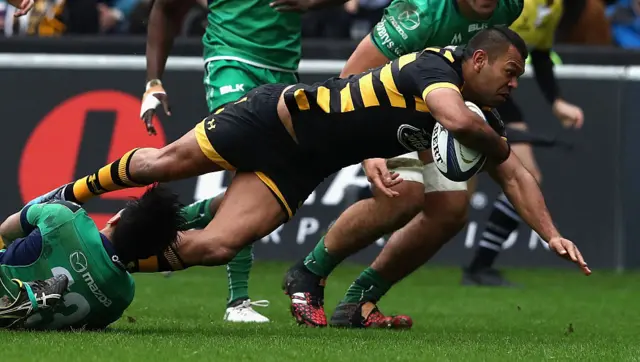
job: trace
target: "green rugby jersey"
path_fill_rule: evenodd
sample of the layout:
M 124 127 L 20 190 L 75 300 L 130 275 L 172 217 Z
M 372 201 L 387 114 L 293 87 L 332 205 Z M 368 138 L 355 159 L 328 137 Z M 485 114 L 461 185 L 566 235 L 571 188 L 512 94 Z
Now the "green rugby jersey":
M 61 303 L 52 310 L 40 312 L 27 319 L 26 328 L 49 329 L 79 328 L 85 326 L 91 328 L 103 328 L 119 319 L 133 300 L 135 288 L 133 279 L 119 264 L 110 243 L 104 240 L 93 221 L 81 207 L 67 201 L 28 206 L 21 212 L 21 222 L 23 230 L 28 234 L 25 238 L 15 240 L 9 248 L 15 248 L 20 243 L 28 243 L 22 253 L 33 250 L 38 242 L 41 247 L 40 255 L 34 256 L 35 262 L 25 265 L 0 265 L 0 271 L 11 277 L 26 281 L 47 279 L 55 275 L 65 274 L 69 280 L 69 290 Z
M 293 12 L 279 12 L 269 6 L 271 0 L 208 0 L 209 11 L 207 28 L 203 37 L 204 55 L 205 62 L 218 59 L 234 60 L 243 62 L 257 67 L 281 71 L 296 72 L 301 56 L 301 15 Z
M 481 30 L 490 26 L 497 25 L 509 26 L 518 18 L 524 8 L 524 0 L 499 0 L 493 15 L 488 20 L 482 21 L 471 20 L 466 18 L 460 13 L 455 0 L 394 0 L 385 10 L 382 19 L 374 28 L 371 33 L 371 39 L 378 49 L 387 57 L 391 59 L 432 46 L 462 45 L 467 43 L 471 37 Z

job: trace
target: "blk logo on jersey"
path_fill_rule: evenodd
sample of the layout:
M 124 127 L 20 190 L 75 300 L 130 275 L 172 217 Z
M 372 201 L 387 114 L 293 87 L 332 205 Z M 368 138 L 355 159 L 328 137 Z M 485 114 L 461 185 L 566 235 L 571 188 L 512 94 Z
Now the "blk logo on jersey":
M 240 92 L 244 92 L 244 84 L 236 84 L 235 86 L 229 85 L 227 85 L 220 87 L 220 91 L 221 95 L 223 95 L 229 93 Z
M 402 124 L 398 129 L 397 134 L 397 138 L 400 144 L 402 144 L 407 150 L 412 151 L 420 151 L 428 149 L 430 145 L 430 134 L 423 129 L 420 129 L 410 125 L 406 124 Z
M 462 37 L 460 33 L 455 33 L 451 41 L 449 42 L 452 44 L 460 44 L 462 41 Z
M 488 28 L 488 24 L 484 23 L 480 24 L 470 24 L 468 28 L 468 32 L 470 33 L 475 32 Z

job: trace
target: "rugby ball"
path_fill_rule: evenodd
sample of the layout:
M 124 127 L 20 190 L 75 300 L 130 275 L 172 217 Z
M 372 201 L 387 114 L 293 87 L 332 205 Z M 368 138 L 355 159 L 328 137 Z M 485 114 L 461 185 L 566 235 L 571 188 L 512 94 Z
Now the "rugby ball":
M 443 126 L 436 122 L 433 130 L 432 137 L 431 148 L 434 162 L 441 173 L 447 178 L 453 181 L 458 182 L 466 181 L 482 169 L 486 161 L 486 156 L 459 143 Z M 467 101 L 465 103 L 469 109 L 479 115 L 486 123 L 486 118 L 480 108 L 473 103 Z

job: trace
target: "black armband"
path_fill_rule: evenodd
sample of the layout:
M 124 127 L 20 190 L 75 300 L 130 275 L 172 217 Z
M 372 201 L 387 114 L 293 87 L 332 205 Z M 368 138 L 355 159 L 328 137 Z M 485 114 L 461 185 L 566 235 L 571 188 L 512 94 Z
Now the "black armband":
M 535 49 L 530 52 L 531 58 L 531 62 L 533 66 L 536 80 L 544 96 L 551 105 L 560 95 L 560 93 L 553 69 L 554 65 L 550 55 L 550 50 L 545 50 Z

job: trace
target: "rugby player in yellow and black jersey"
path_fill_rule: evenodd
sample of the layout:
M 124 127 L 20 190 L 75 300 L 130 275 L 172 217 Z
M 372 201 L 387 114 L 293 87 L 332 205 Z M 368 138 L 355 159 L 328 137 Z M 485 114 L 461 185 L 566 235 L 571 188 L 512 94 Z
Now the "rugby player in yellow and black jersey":
M 184 232 L 177 247 L 171 247 L 153 258 L 155 262 L 175 270 L 195 265 L 225 265 L 243 247 L 267 235 L 289 219 L 323 179 L 343 167 L 374 157 L 392 157 L 413 150 L 424 150 L 430 148 L 429 135 L 436 121 L 443 125 L 462 143 L 487 155 L 487 170 L 501 186 L 528 224 L 559 254 L 576 263 L 588 274 L 589 270 L 575 245 L 561 236 L 554 226 L 537 183 L 512 153 L 505 139 L 464 104 L 463 98 L 483 106 L 495 106 L 503 102 L 523 72 L 527 50 L 521 38 L 507 27 L 484 29 L 472 39 L 467 47 L 455 52 L 445 49 L 429 49 L 402 57 L 382 67 L 342 79 L 335 78 L 313 85 L 265 85 L 250 91 L 247 96 L 207 117 L 182 138 L 160 149 L 142 148 L 127 152 L 123 157 L 87 176 L 35 199 L 31 203 L 60 199 L 82 203 L 98 195 L 115 190 L 177 180 L 223 170 L 236 170 L 235 175 L 215 215 L 204 229 Z

